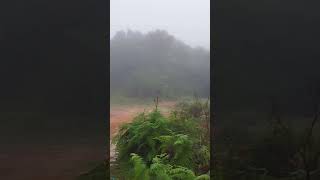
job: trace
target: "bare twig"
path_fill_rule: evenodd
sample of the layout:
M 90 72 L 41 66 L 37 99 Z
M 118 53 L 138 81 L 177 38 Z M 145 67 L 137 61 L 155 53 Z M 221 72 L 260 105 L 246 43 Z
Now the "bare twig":
M 156 99 L 154 99 L 155 107 L 156 112 L 158 109 L 158 104 L 159 100 L 157 95 Z

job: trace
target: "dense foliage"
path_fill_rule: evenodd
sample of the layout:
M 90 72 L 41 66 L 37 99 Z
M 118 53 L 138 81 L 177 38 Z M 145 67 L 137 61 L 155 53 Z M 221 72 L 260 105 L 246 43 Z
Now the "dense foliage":
M 204 174 L 205 175 L 196 176 L 193 171 L 189 169 L 182 166 L 172 165 L 167 162 L 164 162 L 168 159 L 168 155 L 166 154 L 157 155 L 154 159 L 153 157 L 152 163 L 149 168 L 148 168 L 139 155 L 132 153 L 131 156 L 131 161 L 134 167 L 131 179 L 136 180 L 190 180 L 210 180 L 209 176 Z
M 181 103 L 172 111 L 169 117 L 165 117 L 156 109 L 149 113 L 142 113 L 135 117 L 132 123 L 123 125 L 114 140 L 118 154 L 117 160 L 124 172 L 122 175 L 127 178 L 144 180 L 151 179 L 158 179 L 179 180 L 188 179 L 192 180 L 199 179 L 209 179 L 209 162 L 210 158 L 209 147 L 209 129 L 204 129 L 210 121 L 209 110 L 209 106 L 208 102 L 202 102 L 198 100 L 191 103 Z
M 209 96 L 210 68 L 210 55 L 209 51 L 202 48 L 192 48 L 180 41 L 176 39 L 165 31 L 158 30 L 144 34 L 130 30 L 126 32 L 120 31 L 110 40 L 110 67 L 110 80 L 111 94 L 115 95 L 119 94 L 123 96 L 143 98 L 159 96 L 165 98 L 170 98 L 180 96 L 192 96 L 194 92 L 205 97 Z

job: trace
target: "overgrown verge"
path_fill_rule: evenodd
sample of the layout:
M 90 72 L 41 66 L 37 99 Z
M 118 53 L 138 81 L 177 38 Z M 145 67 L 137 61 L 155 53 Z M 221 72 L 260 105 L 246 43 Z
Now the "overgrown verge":
M 210 158 L 209 141 L 209 134 L 210 130 L 209 125 L 210 120 L 209 105 L 209 101 L 203 102 L 197 99 L 191 102 L 184 102 L 180 103 L 173 109 L 168 117 L 164 117 L 157 109 L 157 103 L 154 110 L 150 113 L 142 113 L 135 117 L 132 122 L 122 126 L 119 132 L 112 142 L 116 144 L 116 149 L 118 152 L 117 162 L 121 170 L 121 174 L 117 174 L 119 179 L 147 180 L 151 179 L 172 180 L 190 180 L 209 179 L 209 162 Z

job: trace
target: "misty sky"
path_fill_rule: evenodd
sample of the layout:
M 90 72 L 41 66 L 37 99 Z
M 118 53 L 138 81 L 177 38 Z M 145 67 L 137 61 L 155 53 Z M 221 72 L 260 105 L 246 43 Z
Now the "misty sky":
M 177 38 L 192 46 L 202 46 L 209 49 L 210 45 L 210 0 L 110 0 L 110 12 L 111 16 L 110 29 L 111 37 L 119 30 L 125 30 L 129 29 L 134 30 L 138 30 L 142 32 L 147 32 L 156 29 L 161 29 L 166 30 Z

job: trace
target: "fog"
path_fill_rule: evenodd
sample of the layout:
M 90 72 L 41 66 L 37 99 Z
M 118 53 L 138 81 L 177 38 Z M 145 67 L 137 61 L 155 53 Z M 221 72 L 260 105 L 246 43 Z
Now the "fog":
M 210 0 L 110 0 L 110 36 L 113 37 L 117 31 L 130 29 L 139 31 L 144 33 L 158 29 L 166 30 L 167 31 L 178 39 L 183 41 L 187 44 L 194 47 L 199 46 L 209 49 L 210 47 Z
M 130 97 L 140 97 L 138 98 L 161 96 L 161 97 L 170 98 L 182 96 L 191 96 L 195 93 L 203 97 L 208 97 L 209 93 L 210 54 L 207 50 L 199 48 L 192 48 L 181 41 L 175 39 L 175 37 L 165 31 L 157 30 L 144 34 L 137 31 L 119 31 L 111 40 L 110 54 L 111 58 L 110 79 L 111 96 L 118 95 Z

